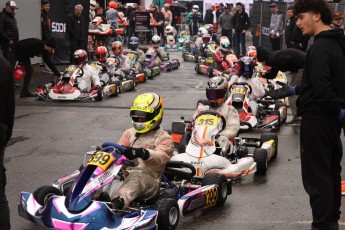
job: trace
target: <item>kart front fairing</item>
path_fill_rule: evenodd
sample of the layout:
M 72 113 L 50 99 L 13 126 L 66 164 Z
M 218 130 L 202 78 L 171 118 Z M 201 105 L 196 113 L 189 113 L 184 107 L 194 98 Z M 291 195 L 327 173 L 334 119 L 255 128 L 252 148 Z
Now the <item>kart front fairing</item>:
M 22 191 L 20 204 L 18 206 L 19 214 L 26 219 L 39 225 L 55 229 L 74 230 L 108 229 L 156 229 L 156 220 L 158 212 L 154 210 L 140 210 L 129 215 L 117 215 L 113 213 L 105 203 L 98 201 L 92 201 L 90 205 L 83 211 L 76 213 L 72 213 L 67 210 L 65 206 L 65 196 L 52 196 L 44 207 L 38 204 L 31 193 L 23 192 Z

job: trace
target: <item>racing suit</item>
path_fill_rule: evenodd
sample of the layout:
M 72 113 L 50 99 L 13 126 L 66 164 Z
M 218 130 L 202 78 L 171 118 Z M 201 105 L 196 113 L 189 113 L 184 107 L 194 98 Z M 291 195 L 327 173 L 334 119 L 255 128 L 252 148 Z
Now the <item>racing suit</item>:
M 98 75 L 97 70 L 93 67 L 86 63 L 82 68 L 83 72 L 83 74 L 82 76 L 77 78 L 77 80 L 78 88 L 79 88 L 81 92 L 86 93 L 91 91 L 91 84 L 93 83 L 94 86 L 101 86 L 100 79 Z
M 128 147 L 141 147 L 149 151 L 149 158 L 146 160 L 142 160 L 141 158 L 137 158 L 138 162 L 138 166 L 127 169 L 129 175 L 125 180 L 121 186 L 115 193 L 111 194 L 111 200 L 119 196 L 123 198 L 125 202 L 125 207 L 127 207 L 131 202 L 137 198 L 149 199 L 154 197 L 158 192 L 160 187 L 161 173 L 163 173 L 166 163 L 169 161 L 173 154 L 173 141 L 170 135 L 160 127 L 158 129 L 150 131 L 146 133 L 138 135 L 134 129 L 134 128 L 127 129 L 122 135 L 118 143 L 119 144 Z
M 255 74 L 254 74 L 252 78 L 245 78 L 241 76 L 235 75 L 232 76 L 228 84 L 229 84 L 230 87 L 233 83 L 243 83 L 243 82 L 247 83 L 251 86 L 252 90 L 252 94 L 250 96 L 249 101 L 249 105 L 254 115 L 257 115 L 258 108 L 258 104 L 257 103 L 254 99 L 256 98 L 260 98 L 264 97 L 265 93 L 265 90 L 263 85 L 260 81 L 259 77 Z
M 217 48 L 216 51 L 215 56 L 215 60 L 218 66 L 220 66 L 222 62 L 226 60 L 226 56 L 230 54 L 233 54 L 232 50 L 230 48 L 228 52 L 225 52 L 220 49 L 222 48 Z
M 132 65 L 131 68 L 134 68 L 136 70 L 140 70 L 142 67 L 143 62 L 144 64 L 145 59 L 145 55 L 144 51 L 138 48 L 134 50 L 128 49 L 124 50 L 124 53 L 129 53 L 127 52 L 133 51 L 137 53 L 138 55 L 137 59 L 136 60 Z
M 158 47 L 160 48 L 153 48 L 157 53 L 157 54 L 154 60 L 156 64 L 157 63 L 159 66 L 162 62 L 166 61 L 170 60 L 169 59 L 167 52 L 163 49 L 165 48 Z
M 220 145 L 224 154 L 225 153 L 229 150 L 229 147 L 232 151 L 232 147 L 229 142 L 221 141 L 219 141 L 221 139 L 224 137 L 228 140 L 235 138 L 240 128 L 240 123 L 239 116 L 237 111 L 234 107 L 230 105 L 230 98 L 228 98 L 223 104 L 218 107 L 212 107 L 210 106 L 208 101 L 199 101 L 197 105 L 197 108 L 193 116 L 194 119 L 199 113 L 203 111 L 210 110 L 218 112 L 223 115 L 226 121 L 226 125 L 224 129 L 220 134 L 218 138 L 218 141 Z
M 110 73 L 115 76 L 119 78 L 124 78 L 129 74 L 129 67 L 127 65 L 128 58 L 121 53 L 120 54 L 111 56 L 113 58 L 119 59 L 118 60 L 119 62 L 116 67 L 112 68 L 111 72 Z M 120 80 L 122 79 L 118 79 Z

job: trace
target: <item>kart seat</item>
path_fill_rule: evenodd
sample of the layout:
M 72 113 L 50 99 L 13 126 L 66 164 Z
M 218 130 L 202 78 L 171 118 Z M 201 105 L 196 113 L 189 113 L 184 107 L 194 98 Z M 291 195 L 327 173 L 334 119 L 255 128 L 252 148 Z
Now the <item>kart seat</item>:
M 169 161 L 166 166 L 164 173 L 165 176 L 170 179 L 177 177 L 183 179 L 190 179 L 194 177 L 196 173 L 195 167 L 192 164 L 183 162 L 184 161 Z M 190 171 L 191 172 L 186 172 L 186 169 Z

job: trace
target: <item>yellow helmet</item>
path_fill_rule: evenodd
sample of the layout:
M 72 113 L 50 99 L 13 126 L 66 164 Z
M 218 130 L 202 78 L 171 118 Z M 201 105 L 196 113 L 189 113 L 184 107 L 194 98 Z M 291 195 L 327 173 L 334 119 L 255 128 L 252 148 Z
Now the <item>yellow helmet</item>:
M 157 127 L 161 124 L 163 116 L 164 108 L 164 103 L 161 96 L 160 96 L 155 93 L 146 93 L 140 95 L 135 98 L 132 105 L 130 109 L 130 115 L 132 119 L 132 124 L 137 133 L 145 133 Z

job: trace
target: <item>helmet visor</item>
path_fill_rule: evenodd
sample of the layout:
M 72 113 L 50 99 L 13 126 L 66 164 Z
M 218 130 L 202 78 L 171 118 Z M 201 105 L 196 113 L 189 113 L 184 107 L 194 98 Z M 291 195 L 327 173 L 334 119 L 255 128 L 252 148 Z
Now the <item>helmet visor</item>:
M 160 41 L 158 40 L 152 40 L 152 44 L 157 45 L 161 44 L 160 43 Z
M 98 59 L 102 59 L 106 57 L 106 54 L 96 54 L 96 58 Z
M 222 46 L 224 48 L 229 49 L 230 47 L 230 43 L 223 43 Z
M 145 112 L 136 110 L 132 110 L 131 109 L 130 114 L 131 117 L 134 122 L 145 122 L 149 121 L 153 119 L 155 115 L 152 113 Z
M 206 91 L 206 95 L 209 100 L 216 100 L 224 98 L 224 96 L 225 96 L 227 92 L 227 88 L 223 88 L 225 89 L 207 89 Z

